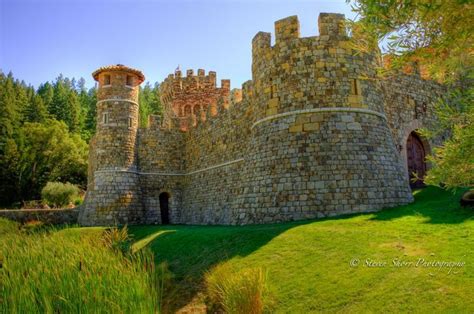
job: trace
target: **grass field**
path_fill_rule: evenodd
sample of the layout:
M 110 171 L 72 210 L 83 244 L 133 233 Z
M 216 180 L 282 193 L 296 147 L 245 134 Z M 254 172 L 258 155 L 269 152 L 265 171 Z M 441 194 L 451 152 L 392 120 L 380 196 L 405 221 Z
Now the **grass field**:
M 474 309 L 474 210 L 459 208 L 459 196 L 431 187 L 415 192 L 415 203 L 375 213 L 354 215 L 320 220 L 277 224 L 236 227 L 222 226 L 138 226 L 129 228 L 135 240 L 133 248 L 139 250 L 145 247 L 153 251 L 157 263 L 166 262 L 173 277 L 166 287 L 164 293 L 164 312 L 171 312 L 184 308 L 202 309 L 206 299 L 205 274 L 213 272 L 214 267 L 220 265 L 236 271 L 258 267 L 265 271 L 268 294 L 265 300 L 274 312 L 297 312 L 302 313 L 322 311 L 327 312 L 461 312 L 472 313 Z M 98 228 L 68 228 L 57 232 L 76 240 L 79 235 L 97 237 Z M 140 272 L 136 274 L 126 266 L 117 266 L 117 271 L 126 270 L 127 278 L 139 293 L 143 293 L 139 281 L 147 275 Z M 49 262 L 50 267 L 61 269 L 63 260 Z M 120 258 L 107 256 L 107 263 L 118 263 Z M 5 221 L 0 222 L 0 235 L 5 233 Z M 455 262 L 455 265 L 429 264 L 434 262 Z M 130 295 L 130 301 L 138 296 Z M 118 287 L 123 288 L 121 280 Z M 394 267 L 394 261 L 400 263 Z M 137 276 L 136 281 L 130 276 Z
M 154 251 L 156 261 L 166 261 L 175 276 L 174 287 L 167 296 L 176 310 L 190 302 L 199 303 L 204 287 L 203 274 L 217 264 L 225 263 L 237 270 L 249 267 L 260 266 L 266 270 L 268 288 L 271 294 L 276 312 L 304 312 L 319 311 L 370 312 L 431 311 L 474 312 L 474 210 L 459 208 L 459 196 L 436 188 L 427 188 L 415 192 L 415 203 L 375 213 L 347 216 L 320 220 L 280 224 L 237 227 L 205 226 L 148 226 L 131 228 L 139 246 L 146 245 Z M 441 267 L 418 264 L 419 260 L 446 262 L 464 262 L 465 266 Z M 375 263 L 386 262 L 386 266 L 370 267 L 365 263 L 369 260 Z M 360 265 L 351 268 L 350 262 L 357 259 Z M 401 262 L 399 268 L 393 265 L 393 260 Z M 413 261 L 412 265 L 402 263 Z

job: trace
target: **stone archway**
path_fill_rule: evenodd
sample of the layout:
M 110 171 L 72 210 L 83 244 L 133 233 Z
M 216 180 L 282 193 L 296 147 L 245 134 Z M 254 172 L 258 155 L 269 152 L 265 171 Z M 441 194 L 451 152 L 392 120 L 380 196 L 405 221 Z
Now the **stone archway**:
M 400 142 L 398 142 L 399 151 L 400 155 L 401 163 L 405 172 L 407 181 L 409 180 L 410 176 L 409 177 L 407 154 L 407 142 L 410 135 L 414 132 L 423 145 L 423 148 L 426 156 L 431 154 L 431 144 L 416 131 L 424 127 L 420 120 L 414 119 L 403 128 L 401 134 L 401 138 L 399 138 Z M 427 171 L 430 167 L 425 161 Z
M 423 179 L 426 174 L 427 168 L 426 161 L 426 157 L 427 153 L 424 145 L 419 135 L 414 131 L 409 134 L 406 143 L 407 165 L 408 176 L 410 180 L 410 186 L 413 188 L 419 188 L 424 186 Z M 418 180 L 415 179 L 418 178 Z

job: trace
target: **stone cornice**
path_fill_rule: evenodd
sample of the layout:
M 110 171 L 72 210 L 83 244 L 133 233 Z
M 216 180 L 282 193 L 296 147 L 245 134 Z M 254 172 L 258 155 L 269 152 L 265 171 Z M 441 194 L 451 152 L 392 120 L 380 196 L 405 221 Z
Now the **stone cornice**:
M 97 101 L 96 105 L 99 105 L 100 103 L 107 102 L 127 102 L 135 105 L 138 106 L 138 103 L 134 101 L 127 99 L 102 99 L 104 100 Z
M 359 108 L 337 107 L 332 108 L 319 108 L 305 109 L 286 112 L 269 116 L 255 122 L 251 127 L 252 129 L 259 124 L 268 121 L 281 118 L 288 116 L 312 113 L 331 112 L 353 112 L 369 114 L 377 116 L 387 120 L 386 116 L 384 114 L 368 109 Z
M 93 173 L 114 173 L 119 172 L 132 173 L 140 175 L 150 175 L 173 176 L 184 176 L 191 175 L 210 170 L 230 165 L 236 163 L 244 161 L 244 157 L 239 159 L 233 160 L 205 168 L 188 172 L 186 174 L 185 172 L 181 173 L 158 172 L 143 172 L 125 169 L 116 169 L 98 170 Z

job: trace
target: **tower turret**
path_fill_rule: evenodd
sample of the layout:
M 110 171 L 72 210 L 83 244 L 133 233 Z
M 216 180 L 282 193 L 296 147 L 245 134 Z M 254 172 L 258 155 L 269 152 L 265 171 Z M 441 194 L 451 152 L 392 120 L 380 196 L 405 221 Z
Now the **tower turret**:
M 96 134 L 92 140 L 90 145 L 88 190 L 84 206 L 79 218 L 79 222 L 84 225 L 103 225 L 131 223 L 138 223 L 142 216 L 142 210 L 141 199 L 137 169 L 136 148 L 138 125 L 139 107 L 138 100 L 139 86 L 144 80 L 144 75 L 139 71 L 119 64 L 100 68 L 91 75 L 98 82 L 97 101 L 97 121 Z
M 355 50 L 353 43 L 357 39 L 346 34 L 344 16 L 340 14 L 321 13 L 318 20 L 319 36 L 301 38 L 298 17 L 291 16 L 275 22 L 275 44 L 271 44 L 271 33 L 258 32 L 252 40 L 252 86 L 253 122 L 249 150 L 246 154 L 248 161 L 248 189 L 253 192 L 252 197 L 244 197 L 238 223 L 274 221 L 321 217 L 336 214 L 366 211 L 409 203 L 412 199 L 385 116 L 383 92 L 375 71 L 379 65 L 378 51 L 364 52 Z M 266 209 L 259 212 L 255 208 Z
M 96 139 L 97 157 L 97 170 L 106 170 L 117 169 L 136 170 L 135 152 L 134 150 L 138 126 L 139 107 L 138 100 L 139 86 L 144 80 L 144 76 L 140 71 L 129 68 L 122 65 L 115 65 L 100 68 L 93 73 L 94 79 L 98 82 L 97 105 L 97 135 Z

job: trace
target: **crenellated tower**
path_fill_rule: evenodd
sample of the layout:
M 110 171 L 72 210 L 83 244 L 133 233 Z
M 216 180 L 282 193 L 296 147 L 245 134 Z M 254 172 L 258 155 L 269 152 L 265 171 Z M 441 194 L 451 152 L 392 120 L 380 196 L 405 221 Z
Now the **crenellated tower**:
M 197 75 L 194 75 L 194 71 L 191 69 L 186 71 L 186 76 L 183 78 L 181 70 L 176 70 L 174 74 L 169 75 L 160 86 L 161 98 L 164 109 L 164 119 L 163 124 L 171 127 L 174 121 L 178 121 L 180 129 L 185 130 L 190 127 L 189 123 L 195 124 L 197 119 L 204 120 L 207 112 L 209 110 L 212 116 L 216 115 L 219 103 L 222 102 L 222 106 L 227 107 L 229 102 L 230 88 L 230 80 L 226 79 L 221 79 L 221 86 L 217 88 L 216 81 L 216 72 L 211 71 L 206 75 L 204 69 L 198 69 Z
M 346 34 L 344 15 L 323 13 L 318 18 L 319 36 L 300 38 L 299 23 L 295 15 L 275 22 L 275 44 L 271 46 L 271 33 L 258 32 L 252 42 L 252 74 L 254 117 L 248 162 L 248 185 L 253 197 L 245 197 L 239 223 L 275 221 L 322 217 L 334 214 L 358 212 L 405 204 L 412 199 L 387 122 L 384 110 L 384 100 L 380 82 L 376 76 L 376 68 L 379 64 L 379 52 L 366 53 L 354 50 L 353 39 Z
M 98 82 L 97 101 L 97 121 L 96 134 L 91 142 L 89 165 L 89 178 L 87 195 L 85 203 L 85 209 L 81 212 L 80 223 L 86 225 L 90 223 L 108 225 L 118 223 L 122 224 L 140 222 L 142 212 L 136 155 L 139 108 L 138 98 L 139 86 L 144 80 L 144 75 L 139 71 L 119 64 L 100 68 L 91 75 Z

